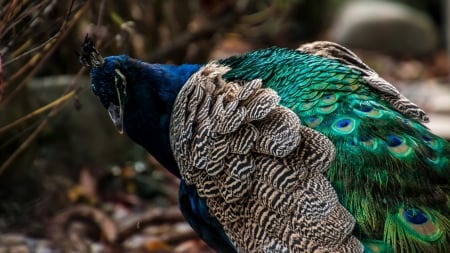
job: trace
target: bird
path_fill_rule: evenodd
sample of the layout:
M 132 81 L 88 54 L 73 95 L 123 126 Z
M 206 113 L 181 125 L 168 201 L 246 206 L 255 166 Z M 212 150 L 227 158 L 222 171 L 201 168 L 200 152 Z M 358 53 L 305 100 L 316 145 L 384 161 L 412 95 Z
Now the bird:
M 423 124 L 430 121 L 426 113 L 368 66 L 352 51 L 334 42 L 318 41 L 304 44 L 295 49 L 272 47 L 205 63 L 176 65 L 149 63 L 123 55 L 102 57 L 88 35 L 82 45 L 80 62 L 91 69 L 92 90 L 107 111 L 118 130 L 143 147 L 180 180 L 179 203 L 181 211 L 191 226 L 210 247 L 219 252 L 450 252 L 450 204 L 449 195 L 450 145 L 445 139 L 434 134 Z

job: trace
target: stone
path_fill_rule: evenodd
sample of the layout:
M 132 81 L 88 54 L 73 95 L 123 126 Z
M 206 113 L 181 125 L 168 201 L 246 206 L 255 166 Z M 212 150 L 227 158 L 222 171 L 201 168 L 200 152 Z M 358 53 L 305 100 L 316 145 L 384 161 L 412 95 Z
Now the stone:
M 41 133 L 37 139 L 41 144 L 39 151 L 35 153 L 36 158 L 40 157 L 44 159 L 50 158 L 57 161 L 63 161 L 61 165 L 64 165 L 66 160 L 71 162 L 66 164 L 74 167 L 67 168 L 73 170 L 87 163 L 92 163 L 98 165 L 103 165 L 120 163 L 147 154 L 124 136 L 119 134 L 110 119 L 106 111 L 93 94 L 90 88 L 90 80 L 87 76 L 86 78 L 81 78 L 77 81 L 80 87 L 84 87 L 85 91 L 79 94 L 80 108 L 77 108 L 76 104 L 73 100 L 68 102 L 63 110 L 54 117 L 46 127 L 46 130 Z M 38 108 L 43 105 L 47 104 L 60 97 L 63 92 L 74 79 L 76 77 L 69 75 L 53 76 L 35 78 L 30 80 L 28 84 L 29 93 L 33 94 L 31 102 L 33 108 Z
M 431 52 L 437 47 L 438 41 L 438 30 L 432 20 L 427 14 L 406 5 L 400 3 L 374 0 L 359 0 L 355 1 L 350 1 L 342 6 L 342 8 L 336 15 L 329 33 L 329 39 L 349 47 L 370 50 L 378 50 L 388 53 L 418 55 L 424 55 Z

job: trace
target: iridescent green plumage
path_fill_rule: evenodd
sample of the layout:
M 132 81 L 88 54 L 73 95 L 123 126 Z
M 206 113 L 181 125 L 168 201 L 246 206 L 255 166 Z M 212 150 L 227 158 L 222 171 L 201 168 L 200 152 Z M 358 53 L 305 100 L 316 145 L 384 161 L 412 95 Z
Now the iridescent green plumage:
M 230 80 L 249 80 L 260 78 L 264 81 L 266 86 L 275 90 L 281 98 L 281 103 L 294 111 L 300 118 L 303 124 L 315 129 L 327 136 L 336 145 L 336 160 L 327 173 L 328 177 L 337 191 L 341 202 L 355 217 L 357 221 L 356 235 L 377 253 L 375 245 L 380 242 L 367 240 L 383 240 L 398 252 L 450 252 L 449 195 L 450 145 L 443 139 L 431 133 L 420 121 L 427 121 L 426 115 L 416 106 L 398 93 L 394 87 L 379 77 L 353 54 L 344 48 L 332 43 L 320 42 L 301 47 L 297 51 L 277 48 L 256 51 L 246 55 L 229 58 L 218 62 L 232 68 L 223 78 Z M 415 208 L 425 215 L 426 222 L 418 221 L 414 224 L 407 221 L 415 218 L 412 213 L 406 220 L 404 212 Z M 389 245 L 381 243 L 382 248 L 390 249 Z

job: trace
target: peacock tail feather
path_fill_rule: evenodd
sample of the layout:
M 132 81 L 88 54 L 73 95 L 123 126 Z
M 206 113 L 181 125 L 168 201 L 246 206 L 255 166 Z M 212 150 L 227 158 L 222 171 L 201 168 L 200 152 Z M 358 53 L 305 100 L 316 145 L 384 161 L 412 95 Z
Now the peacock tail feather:
M 381 78 L 350 51 L 336 44 L 327 42 L 317 42 L 300 47 L 297 51 L 275 48 L 257 51 L 246 55 L 229 58 L 218 62 L 232 69 L 223 76 L 227 80 L 250 80 L 261 77 L 266 87 L 274 89 L 281 98 L 280 104 L 292 109 L 300 118 L 302 123 L 326 135 L 336 146 L 336 159 L 326 174 L 336 190 L 342 204 L 356 217 L 357 225 L 354 234 L 363 240 L 373 240 L 366 243 L 367 249 L 372 248 L 372 252 L 389 252 L 390 248 L 397 252 L 450 252 L 449 199 L 450 146 L 445 140 L 431 133 L 422 123 L 429 120 L 422 110 L 404 97 L 390 84 Z M 385 242 L 373 242 L 374 239 Z
M 335 192 L 322 173 L 328 168 L 334 158 L 334 148 L 327 138 L 312 129 L 300 125 L 297 115 L 288 109 L 278 104 L 280 98 L 273 90 L 261 88 L 263 82 L 259 79 L 239 83 L 223 81 L 222 76 L 230 69 L 214 64 L 205 66 L 192 76 L 182 88 L 175 103 L 171 125 L 171 144 L 182 175 L 187 184 L 196 186 L 199 196 L 204 198 L 211 214 L 222 224 L 223 228 L 239 252 L 362 252 L 362 245 L 350 234 L 354 224 L 353 218 L 339 203 Z

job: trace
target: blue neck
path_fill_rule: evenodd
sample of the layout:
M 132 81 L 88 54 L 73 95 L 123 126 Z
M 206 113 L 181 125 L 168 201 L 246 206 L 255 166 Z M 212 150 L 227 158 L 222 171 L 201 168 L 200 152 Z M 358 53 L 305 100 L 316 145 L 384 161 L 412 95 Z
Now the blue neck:
M 192 74 L 202 66 L 198 65 L 182 65 L 178 66 L 154 64 L 149 64 L 137 62 L 138 67 L 130 71 L 132 75 L 133 91 L 129 93 L 127 104 L 124 113 L 124 130 L 131 139 L 145 148 L 150 153 L 166 168 L 179 178 L 180 173 L 172 153 L 170 143 L 169 130 L 170 120 L 174 103 L 179 91 Z M 133 110 L 128 111 L 127 108 L 133 108 Z

